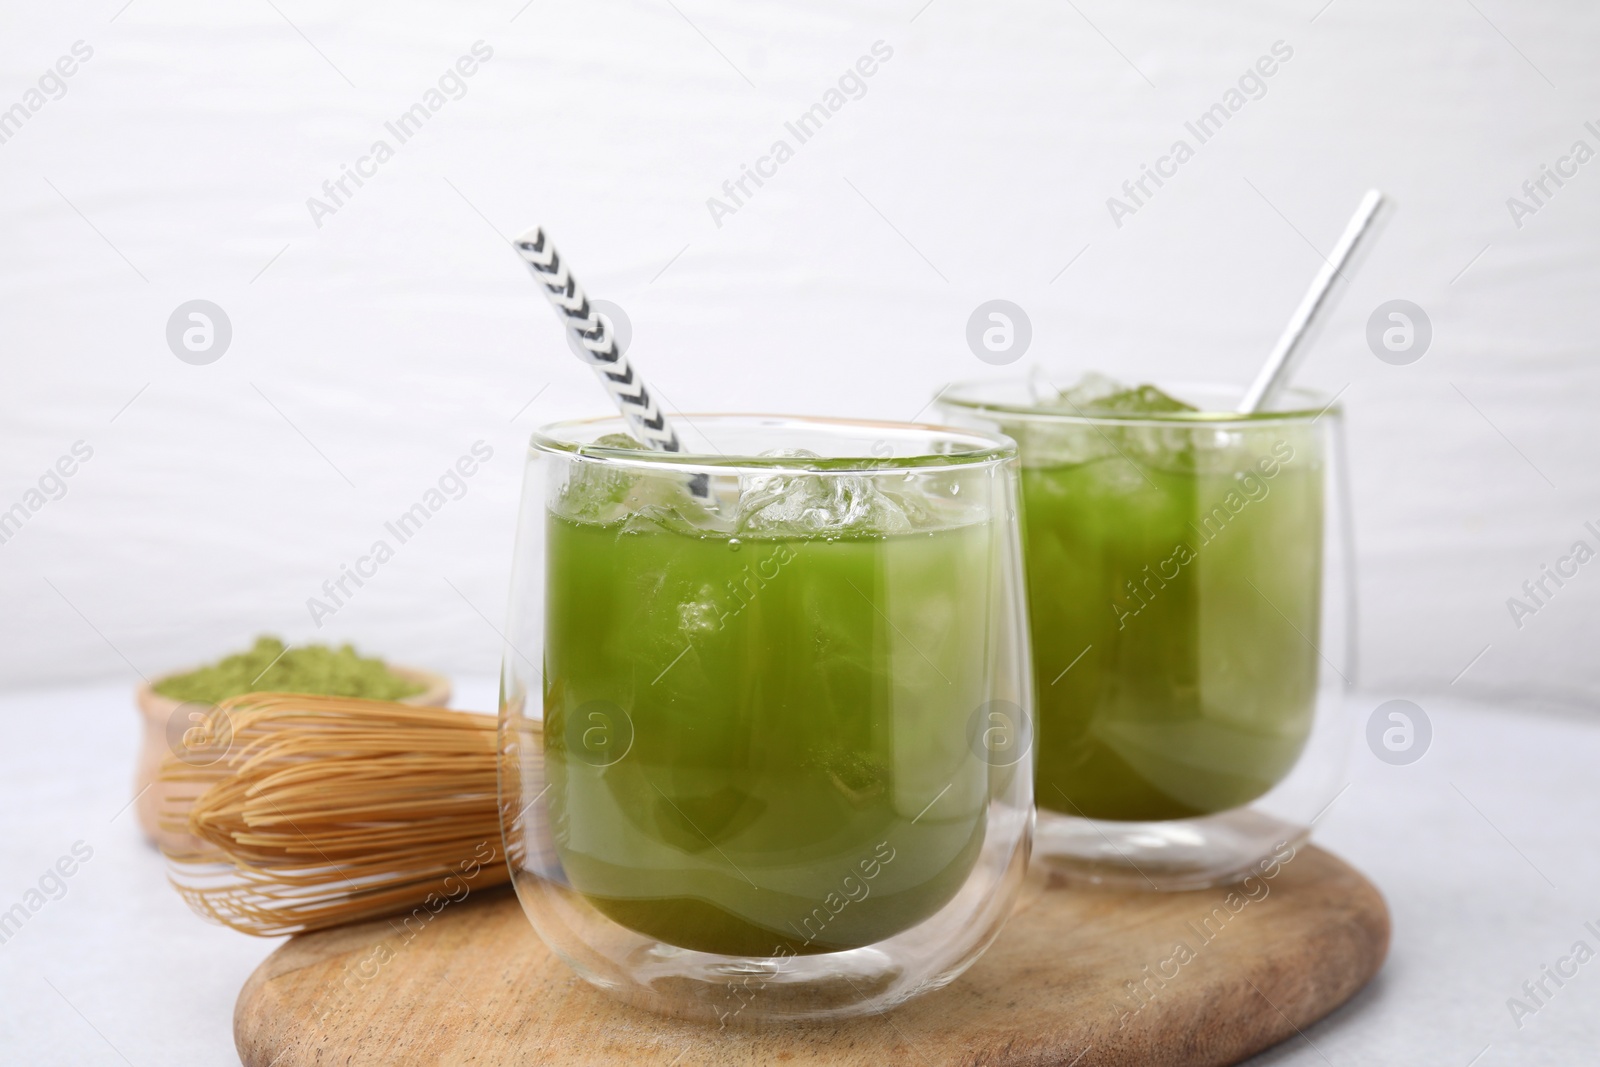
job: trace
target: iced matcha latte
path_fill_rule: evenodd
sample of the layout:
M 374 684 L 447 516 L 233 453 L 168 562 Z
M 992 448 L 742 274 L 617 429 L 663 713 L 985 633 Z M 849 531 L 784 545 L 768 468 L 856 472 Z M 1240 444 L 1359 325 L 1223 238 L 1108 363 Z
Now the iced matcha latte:
M 1036 794 L 1039 808 L 1098 820 L 1157 821 L 1209 815 L 1245 806 L 1277 785 L 1295 765 L 1310 732 L 1318 691 L 1325 478 L 1321 429 L 1306 419 L 1211 417 L 1149 386 L 1130 390 L 1093 376 L 1066 392 L 1035 390 L 1031 404 L 986 413 L 1019 444 L 1023 461 L 1024 538 L 1037 697 Z
M 968 725 L 990 690 L 994 527 L 962 497 L 963 476 L 885 479 L 785 471 L 742 479 L 713 503 L 694 499 L 680 476 L 611 472 L 581 469 L 547 508 L 543 744 L 554 843 L 570 886 L 617 924 L 680 948 L 738 956 L 806 955 L 870 945 L 917 924 L 942 908 L 965 882 L 983 844 L 990 768 L 971 751 Z

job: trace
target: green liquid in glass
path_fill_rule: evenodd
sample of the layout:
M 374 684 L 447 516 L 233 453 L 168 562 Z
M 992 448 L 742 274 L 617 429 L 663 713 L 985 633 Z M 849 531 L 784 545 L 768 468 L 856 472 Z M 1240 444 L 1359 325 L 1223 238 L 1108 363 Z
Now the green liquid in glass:
M 556 846 L 569 883 L 605 915 L 630 929 L 686 949 L 745 956 L 812 954 L 871 945 L 921 922 L 946 904 L 965 881 L 983 843 L 989 768 L 968 746 L 969 720 L 989 690 L 990 528 L 984 525 L 860 538 L 728 538 L 641 524 L 583 522 L 548 514 L 544 763 Z
M 1038 708 L 1036 794 L 1041 809 L 1105 820 L 1162 820 L 1207 815 L 1244 805 L 1275 786 L 1297 761 L 1311 727 L 1317 685 L 1324 475 L 1318 438 L 1304 427 L 1274 426 L 1222 432 L 1190 425 L 1181 429 L 1063 427 L 1092 459 L 1060 463 L 1030 456 L 1024 443 L 1025 547 Z

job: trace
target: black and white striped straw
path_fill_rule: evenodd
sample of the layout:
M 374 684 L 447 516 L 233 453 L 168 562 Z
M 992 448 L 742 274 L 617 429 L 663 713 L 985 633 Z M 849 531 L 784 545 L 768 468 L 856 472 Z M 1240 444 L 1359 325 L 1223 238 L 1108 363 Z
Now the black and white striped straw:
M 655 450 L 681 452 L 681 442 L 645 385 L 619 347 L 608 323 L 592 308 L 585 293 L 541 227 L 534 227 L 512 242 L 534 277 L 541 283 L 550 302 L 577 341 L 583 358 L 594 370 L 633 429 L 635 437 Z
M 513 241 L 513 245 L 543 290 L 567 329 L 577 341 L 581 357 L 592 368 L 631 427 L 634 437 L 656 451 L 682 452 L 681 441 L 617 342 L 609 323 L 593 309 L 582 288 L 541 227 L 535 226 Z M 697 497 L 709 497 L 708 476 L 702 473 L 690 477 L 690 486 Z

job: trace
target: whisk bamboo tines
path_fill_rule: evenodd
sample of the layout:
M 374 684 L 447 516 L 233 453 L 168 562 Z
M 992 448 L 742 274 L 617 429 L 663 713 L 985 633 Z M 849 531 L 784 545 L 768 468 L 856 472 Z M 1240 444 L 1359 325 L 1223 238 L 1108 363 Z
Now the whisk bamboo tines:
M 242 932 L 269 937 L 401 913 L 509 880 L 496 805 L 496 721 L 485 715 L 389 702 L 287 694 L 248 694 L 220 703 L 208 723 L 206 748 L 165 757 L 159 777 L 164 793 L 162 828 L 191 835 L 188 847 L 167 849 L 173 883 L 194 910 Z

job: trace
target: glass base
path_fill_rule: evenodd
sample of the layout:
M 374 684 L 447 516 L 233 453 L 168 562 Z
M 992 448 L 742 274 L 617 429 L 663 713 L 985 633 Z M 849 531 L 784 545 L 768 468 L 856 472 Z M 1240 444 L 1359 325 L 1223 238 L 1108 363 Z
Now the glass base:
M 776 958 L 740 958 L 693 952 L 655 941 L 640 946 L 626 956 L 627 979 L 597 971 L 569 956 L 562 957 L 585 979 L 626 1003 L 646 1010 L 724 1027 L 779 1022 L 826 1021 L 880 1013 L 953 981 L 975 961 L 1000 928 L 1003 913 L 994 917 L 980 942 L 932 974 L 916 960 L 899 960 L 896 953 L 877 946 L 813 956 Z
M 659 943 L 637 952 L 630 961 L 641 988 L 615 987 L 612 992 L 639 1007 L 721 1025 L 763 1023 L 778 1020 L 826 1020 L 882 1011 L 927 990 L 927 985 L 908 981 L 907 971 L 888 954 L 874 947 L 808 957 L 740 959 L 696 953 Z
M 1297 846 L 1309 838 L 1310 828 L 1280 820 L 1247 807 L 1209 816 L 1156 822 L 1124 822 L 1088 819 L 1038 810 L 1032 861 L 1067 883 L 1131 890 L 1182 891 L 1235 883 L 1285 846 Z
M 952 982 L 972 965 L 997 936 L 1014 906 L 1028 867 L 1031 808 L 996 806 L 978 864 L 965 883 L 939 912 L 917 925 L 876 944 L 845 951 L 802 956 L 736 957 L 686 949 L 640 935 L 602 918 L 587 901 L 560 882 L 523 869 L 513 875 L 523 909 L 547 945 L 585 980 L 637 1008 L 720 1026 L 838 1020 L 880 1013 Z

